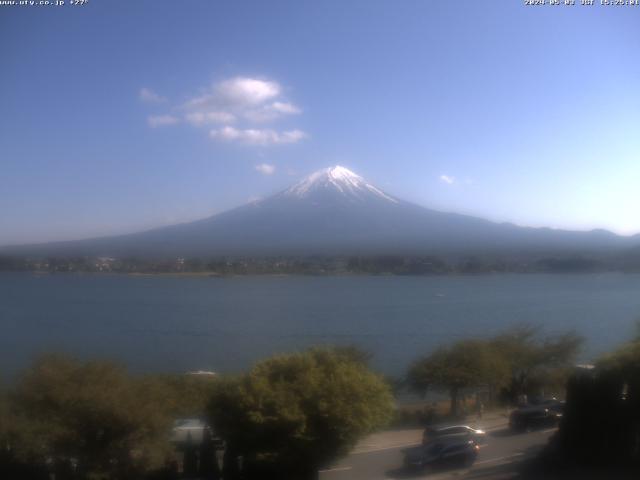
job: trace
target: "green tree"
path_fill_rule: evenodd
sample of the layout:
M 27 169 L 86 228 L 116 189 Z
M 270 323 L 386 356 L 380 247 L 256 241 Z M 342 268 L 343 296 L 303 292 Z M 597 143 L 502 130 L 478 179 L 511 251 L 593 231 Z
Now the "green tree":
M 574 361 L 583 344 L 583 338 L 572 331 L 558 335 L 546 337 L 541 337 L 539 328 L 528 325 L 523 325 L 514 328 L 492 339 L 492 348 L 506 359 L 510 369 L 510 379 L 506 391 L 511 400 L 515 400 L 521 394 L 531 394 L 537 389 L 543 388 L 548 382 L 544 379 L 558 381 L 557 377 L 567 372 Z
M 206 375 L 174 375 L 163 374 L 165 375 L 152 375 L 145 377 L 142 381 L 145 388 L 154 391 L 157 397 L 174 418 L 202 418 L 206 416 L 207 407 L 216 384 L 217 377 Z
M 356 358 L 342 350 L 324 348 L 311 350 L 301 353 L 275 356 L 259 363 L 248 373 L 236 378 L 223 379 L 218 384 L 210 405 L 210 416 L 215 429 L 227 443 L 225 470 L 228 478 L 233 475 L 234 459 L 242 455 L 244 474 L 249 478 L 294 478 L 298 479 L 313 478 L 321 467 L 341 455 L 347 453 L 361 436 L 383 425 L 392 417 L 393 401 L 389 388 L 381 378 L 371 372 Z
M 133 380 L 121 367 L 107 362 L 94 361 L 83 363 L 64 356 L 49 355 L 42 357 L 23 375 L 11 397 L 12 421 L 9 435 L 12 454 L 24 462 L 37 462 L 52 461 L 61 466 L 77 462 L 75 469 L 79 478 L 138 478 L 142 471 L 162 465 L 169 448 L 167 440 L 171 417 L 162 391 L 145 382 Z
M 502 385 L 508 378 L 508 366 L 503 357 L 496 352 L 486 340 L 463 340 L 446 347 L 441 347 L 429 355 L 413 363 L 408 372 L 407 377 L 408 384 L 414 391 L 424 394 L 431 388 L 448 391 L 450 398 L 450 411 L 453 416 L 459 416 L 459 401 L 460 395 L 464 390 L 483 386 L 493 389 Z
M 633 341 L 623 345 L 614 351 L 599 358 L 596 365 L 599 371 L 614 375 L 624 379 L 637 381 L 640 386 L 640 338 L 635 337 Z
M 462 340 L 447 347 L 441 347 L 431 354 L 414 362 L 409 369 L 407 376 L 407 383 L 415 391 L 424 395 L 430 388 L 439 389 L 444 389 L 448 391 L 451 404 L 450 412 L 454 417 L 459 415 L 459 404 L 460 394 L 466 389 L 477 387 L 487 387 L 494 389 L 503 384 L 508 377 L 508 366 L 501 355 L 497 354 L 485 340 Z

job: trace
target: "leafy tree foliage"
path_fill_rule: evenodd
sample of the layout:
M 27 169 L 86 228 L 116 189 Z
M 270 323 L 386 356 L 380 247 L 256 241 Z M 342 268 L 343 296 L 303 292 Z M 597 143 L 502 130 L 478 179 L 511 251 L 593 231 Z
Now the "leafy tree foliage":
M 640 381 L 640 338 L 637 338 L 633 341 L 624 345 L 613 352 L 602 357 L 598 360 L 597 365 L 598 371 L 608 375 L 612 375 L 626 381 Z
M 319 468 L 350 449 L 361 436 L 384 424 L 390 419 L 393 403 L 389 388 L 379 377 L 367 370 L 358 354 L 354 356 L 352 350 L 314 349 L 301 353 L 276 356 L 259 363 L 248 373 L 239 377 L 222 380 L 216 388 L 209 410 L 215 429 L 227 442 L 226 479 L 237 473 L 229 469 L 238 455 L 242 457 L 244 474 L 249 478 L 313 478 Z
M 23 376 L 10 398 L 10 424 L 5 427 L 5 438 L 12 457 L 26 464 L 52 464 L 58 478 L 71 477 L 71 472 L 75 478 L 139 478 L 142 471 L 162 464 L 169 447 L 167 440 L 171 419 L 169 408 L 164 400 L 166 393 L 148 382 L 132 380 L 120 366 L 105 362 L 96 361 L 83 363 L 64 356 L 49 355 L 41 357 Z
M 424 394 L 429 388 L 444 389 L 449 392 L 451 404 L 451 412 L 453 416 L 458 416 L 459 396 L 464 389 L 483 386 L 495 388 L 504 384 L 508 377 L 508 365 L 503 357 L 494 350 L 488 342 L 481 340 L 463 340 L 446 347 L 441 347 L 429 355 L 417 361 L 410 367 L 407 380 L 409 384 L 414 390 Z
M 174 418 L 205 418 L 208 404 L 215 387 L 217 378 L 213 376 L 201 375 L 169 375 L 165 374 L 148 376 L 141 380 L 146 389 L 156 392 L 157 398 L 164 404 L 164 408 L 170 411 Z
M 459 395 L 463 390 L 485 386 L 491 393 L 503 387 L 508 397 L 513 401 L 521 394 L 530 393 L 547 385 L 564 384 L 568 376 L 571 364 L 575 358 L 582 344 L 582 338 L 572 332 L 541 339 L 538 329 L 527 326 L 520 326 L 489 340 L 463 340 L 448 346 L 439 348 L 431 354 L 415 362 L 410 368 L 407 375 L 408 384 L 414 390 L 423 394 L 430 388 L 448 391 L 451 399 L 451 413 L 457 417 Z
M 552 380 L 563 383 L 566 381 L 567 369 L 573 363 L 583 344 L 583 338 L 574 332 L 569 332 L 544 338 L 540 336 L 540 332 L 538 328 L 527 325 L 523 325 L 512 329 L 490 341 L 492 348 L 506 359 L 510 368 L 510 378 L 506 391 L 507 396 L 513 401 L 521 394 L 530 394 Z M 564 378 L 558 380 L 559 376 Z

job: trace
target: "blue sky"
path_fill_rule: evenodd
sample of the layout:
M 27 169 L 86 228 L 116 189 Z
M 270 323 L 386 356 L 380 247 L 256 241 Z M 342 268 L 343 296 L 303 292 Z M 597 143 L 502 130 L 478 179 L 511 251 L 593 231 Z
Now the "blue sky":
M 334 164 L 346 165 L 390 193 L 423 205 L 527 225 L 587 229 L 601 226 L 626 235 L 640 230 L 640 7 L 525 6 L 519 1 L 204 1 L 91 0 L 83 7 L 0 7 L 0 245 L 122 233 L 204 217 L 279 190 L 312 171 Z

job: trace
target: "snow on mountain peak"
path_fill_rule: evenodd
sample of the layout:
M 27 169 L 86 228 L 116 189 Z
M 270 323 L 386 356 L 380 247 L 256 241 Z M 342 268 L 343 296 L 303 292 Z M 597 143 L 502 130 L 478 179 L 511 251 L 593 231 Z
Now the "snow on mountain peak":
M 315 172 L 285 191 L 285 195 L 293 196 L 301 198 L 308 197 L 312 192 L 331 190 L 336 190 L 345 196 L 356 197 L 360 199 L 367 194 L 372 194 L 378 197 L 398 204 L 397 200 L 389 196 L 374 186 L 366 182 L 364 178 L 356 174 L 347 168 L 339 165 L 335 165 Z

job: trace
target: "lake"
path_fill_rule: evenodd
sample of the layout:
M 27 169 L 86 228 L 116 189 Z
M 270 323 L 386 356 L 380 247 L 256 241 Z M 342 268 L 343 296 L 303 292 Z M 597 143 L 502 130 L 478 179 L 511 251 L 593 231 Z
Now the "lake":
M 201 369 L 228 372 L 239 371 L 266 355 L 322 344 L 356 344 L 374 353 L 373 366 L 387 374 L 400 375 L 411 361 L 445 342 L 471 336 L 489 336 L 517 323 L 539 324 L 550 334 L 574 328 L 587 338 L 584 361 L 632 337 L 636 318 L 640 318 L 640 275 L 610 274 L 577 275 L 509 274 L 498 275 L 401 277 L 397 276 L 284 277 L 258 276 L 224 278 L 198 277 L 1 273 L 0 282 L 0 375 L 7 377 L 26 366 L 35 354 L 46 351 L 66 351 L 82 357 L 105 357 L 124 362 L 133 372 L 178 372 Z

